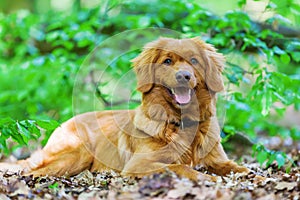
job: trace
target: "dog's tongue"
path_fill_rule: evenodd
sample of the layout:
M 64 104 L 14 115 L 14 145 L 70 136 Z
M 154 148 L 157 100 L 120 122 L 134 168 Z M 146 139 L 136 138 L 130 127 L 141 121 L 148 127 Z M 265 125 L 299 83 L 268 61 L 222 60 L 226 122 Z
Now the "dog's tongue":
M 189 88 L 175 88 L 174 91 L 175 101 L 176 99 L 177 103 L 181 104 L 185 104 L 189 103 L 191 99 L 190 90 Z

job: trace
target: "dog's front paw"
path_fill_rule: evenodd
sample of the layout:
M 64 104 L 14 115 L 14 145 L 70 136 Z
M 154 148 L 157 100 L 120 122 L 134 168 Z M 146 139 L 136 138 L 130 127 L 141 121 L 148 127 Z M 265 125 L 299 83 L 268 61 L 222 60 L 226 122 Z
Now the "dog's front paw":
M 239 166 L 239 165 L 232 170 L 236 173 L 242 173 L 249 174 L 250 172 L 250 171 L 247 167 L 241 166 Z
M 205 181 L 216 182 L 222 177 L 214 176 L 206 174 L 199 173 L 197 176 L 197 180 L 202 182 Z

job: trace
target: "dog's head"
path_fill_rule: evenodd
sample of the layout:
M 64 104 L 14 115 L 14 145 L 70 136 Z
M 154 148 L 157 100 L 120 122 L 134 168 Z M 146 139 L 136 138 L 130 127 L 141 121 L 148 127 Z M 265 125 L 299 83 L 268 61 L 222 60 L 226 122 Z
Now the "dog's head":
M 139 56 L 132 60 L 137 76 L 137 85 L 139 91 L 145 94 L 151 92 L 152 89 L 156 87 L 164 88 L 165 92 L 161 95 L 165 95 L 165 99 L 171 103 L 176 107 L 188 106 L 192 100 L 196 89 L 201 90 L 205 90 L 212 94 L 223 90 L 222 71 L 224 63 L 224 57 L 220 54 L 210 45 L 197 38 L 185 39 L 162 38 L 147 44 Z

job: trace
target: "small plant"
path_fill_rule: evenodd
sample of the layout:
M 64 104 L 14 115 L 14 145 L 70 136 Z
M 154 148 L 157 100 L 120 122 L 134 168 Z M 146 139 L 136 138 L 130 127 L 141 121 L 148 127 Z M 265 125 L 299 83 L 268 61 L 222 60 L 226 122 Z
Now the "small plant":
M 290 158 L 283 152 L 270 150 L 265 147 L 264 145 L 260 144 L 255 144 L 253 147 L 253 152 L 252 156 L 256 158 L 260 165 L 265 167 L 266 168 L 267 168 L 272 164 L 275 162 L 277 163 L 278 169 L 282 167 L 286 164 L 287 164 L 286 171 L 288 174 L 290 170 L 292 165 L 294 165 L 295 167 L 294 161 Z
M 28 144 L 29 140 L 36 140 L 41 137 L 41 136 L 44 132 L 44 138 L 41 142 L 42 145 L 45 145 L 46 142 L 50 136 L 52 132 L 59 124 L 59 123 L 54 120 L 27 120 L 17 121 L 10 118 L 4 118 L 0 119 L 0 150 L 6 154 L 9 154 L 11 150 L 19 146 L 29 145 Z M 7 141 L 10 137 L 14 142 L 18 143 L 13 148 L 9 148 L 7 144 Z

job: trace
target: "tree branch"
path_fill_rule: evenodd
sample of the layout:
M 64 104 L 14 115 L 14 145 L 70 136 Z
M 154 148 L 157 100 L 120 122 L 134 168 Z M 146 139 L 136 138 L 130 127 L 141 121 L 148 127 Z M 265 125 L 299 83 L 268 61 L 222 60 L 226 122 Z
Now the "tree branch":
M 283 36 L 293 38 L 300 38 L 300 29 L 293 28 L 281 25 L 275 25 L 265 24 L 257 22 L 252 22 L 255 24 L 261 29 L 263 30 L 266 29 L 276 32 L 283 35 Z
M 128 103 L 128 100 L 122 100 L 116 101 L 112 102 L 114 101 L 109 101 L 106 99 L 105 98 L 102 92 L 99 87 L 100 83 L 100 82 L 95 81 L 94 76 L 95 78 L 94 74 L 94 70 L 92 70 L 89 74 L 89 75 L 91 79 L 91 81 L 95 89 L 95 92 L 98 99 L 102 102 L 103 102 L 103 103 L 105 107 L 114 106 L 122 105 L 123 104 Z M 136 103 L 140 103 L 141 101 L 133 99 L 131 99 L 130 102 Z

